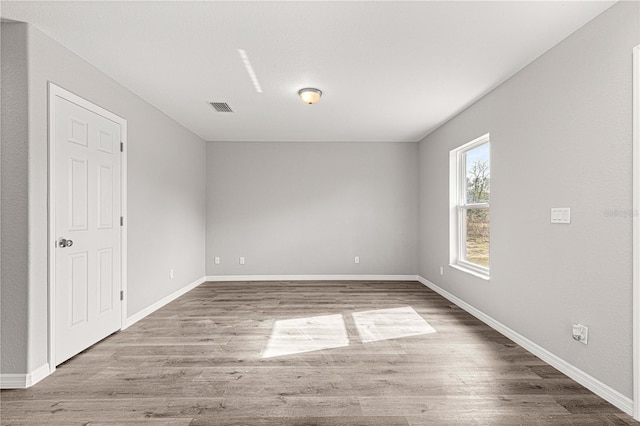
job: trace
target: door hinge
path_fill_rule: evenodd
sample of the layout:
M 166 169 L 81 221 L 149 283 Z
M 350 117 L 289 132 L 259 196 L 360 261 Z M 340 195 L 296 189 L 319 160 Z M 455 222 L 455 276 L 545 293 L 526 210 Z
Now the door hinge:
M 120 151 L 123 152 L 124 150 L 124 144 L 122 141 L 120 144 Z
M 124 299 L 124 291 L 120 291 L 120 300 L 123 301 Z
M 124 224 L 124 219 L 121 215 L 120 220 L 120 226 L 123 226 Z

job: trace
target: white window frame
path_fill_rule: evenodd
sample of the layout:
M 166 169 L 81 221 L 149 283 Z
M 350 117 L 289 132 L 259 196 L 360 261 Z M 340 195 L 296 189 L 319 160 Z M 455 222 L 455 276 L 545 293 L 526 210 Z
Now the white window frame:
M 465 260 L 466 235 L 463 229 L 467 210 L 480 208 L 490 210 L 490 202 L 484 203 L 466 204 L 466 153 L 482 145 L 487 144 L 490 151 L 490 134 L 488 133 L 455 149 L 450 152 L 450 266 L 484 279 L 489 279 L 491 269 Z

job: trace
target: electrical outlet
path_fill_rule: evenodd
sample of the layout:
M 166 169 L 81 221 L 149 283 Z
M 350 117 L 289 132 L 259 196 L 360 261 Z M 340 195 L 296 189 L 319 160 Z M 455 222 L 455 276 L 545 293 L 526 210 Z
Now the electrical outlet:
M 444 276 L 444 269 L 441 265 L 439 269 L 441 277 L 443 274 Z
M 360 262 L 360 258 L 359 256 L 355 256 L 354 258 L 354 262 L 355 264 L 359 264 Z
M 214 257 L 214 264 L 218 265 L 219 263 L 220 265 L 220 257 Z
M 580 324 L 574 324 L 572 327 L 572 335 L 573 339 L 577 341 L 586 345 L 588 342 L 588 327 Z
M 244 265 L 245 263 L 245 257 L 239 257 L 239 263 L 240 265 Z
M 170 269 L 169 274 L 170 279 L 173 279 L 174 277 L 174 269 Z

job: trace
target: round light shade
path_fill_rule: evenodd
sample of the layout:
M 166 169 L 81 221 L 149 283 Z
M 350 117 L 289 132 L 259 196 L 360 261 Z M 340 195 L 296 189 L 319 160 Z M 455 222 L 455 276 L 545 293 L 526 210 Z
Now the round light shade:
M 311 88 L 303 88 L 298 93 L 302 100 L 304 102 L 308 104 L 314 104 L 318 102 L 322 94 L 322 93 L 319 89 Z

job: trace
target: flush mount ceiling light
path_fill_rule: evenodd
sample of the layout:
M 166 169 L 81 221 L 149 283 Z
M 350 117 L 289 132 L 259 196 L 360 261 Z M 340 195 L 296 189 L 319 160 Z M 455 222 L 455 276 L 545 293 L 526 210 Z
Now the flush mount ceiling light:
M 322 94 L 321 90 L 314 88 L 306 88 L 299 90 L 298 93 L 303 102 L 309 104 L 314 104 L 318 102 Z

